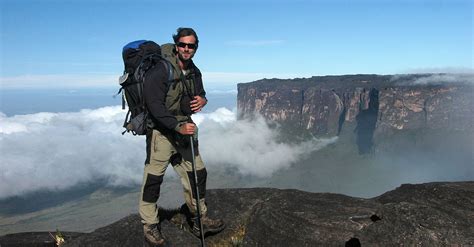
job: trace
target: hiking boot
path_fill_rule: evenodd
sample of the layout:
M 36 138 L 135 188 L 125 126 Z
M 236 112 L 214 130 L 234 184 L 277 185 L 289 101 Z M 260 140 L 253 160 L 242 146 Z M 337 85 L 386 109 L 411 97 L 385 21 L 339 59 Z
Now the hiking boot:
M 202 216 L 201 219 L 203 227 L 203 233 L 204 235 L 209 234 L 215 234 L 221 232 L 225 227 L 225 223 L 220 219 L 212 219 L 206 216 Z M 197 216 L 193 218 L 191 218 L 191 232 L 200 239 L 200 228 Z
M 165 242 L 165 240 L 161 232 L 161 226 L 158 224 L 144 224 L 143 228 L 145 241 L 155 246 L 163 246 Z

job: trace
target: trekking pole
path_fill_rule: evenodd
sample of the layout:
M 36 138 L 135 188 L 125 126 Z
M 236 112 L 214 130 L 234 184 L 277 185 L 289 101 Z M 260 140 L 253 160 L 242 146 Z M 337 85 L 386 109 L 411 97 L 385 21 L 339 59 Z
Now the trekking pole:
M 201 219 L 200 200 L 198 185 L 197 172 L 196 173 L 195 159 L 194 144 L 193 135 L 190 135 L 191 154 L 192 156 L 192 170 L 194 178 L 194 189 L 196 197 L 197 215 L 197 216 L 200 232 L 201 247 L 205 247 L 205 244 L 203 227 Z

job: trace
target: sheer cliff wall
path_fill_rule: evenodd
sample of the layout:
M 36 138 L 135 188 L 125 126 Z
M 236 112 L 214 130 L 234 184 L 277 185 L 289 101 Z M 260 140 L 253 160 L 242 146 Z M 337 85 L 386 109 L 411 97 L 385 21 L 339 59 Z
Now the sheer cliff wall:
M 269 120 L 279 123 L 282 127 L 305 132 L 317 136 L 334 136 L 338 135 L 347 128 L 356 133 L 360 139 L 371 142 L 372 138 L 402 131 L 433 130 L 443 129 L 448 130 L 473 132 L 473 84 L 451 82 L 445 83 L 441 80 L 422 85 L 416 83 L 419 79 L 433 76 L 429 75 L 392 76 L 388 75 L 347 75 L 345 76 L 327 76 L 288 80 L 272 79 L 266 79 L 248 83 L 238 84 L 238 112 L 239 118 L 247 118 L 258 114 Z

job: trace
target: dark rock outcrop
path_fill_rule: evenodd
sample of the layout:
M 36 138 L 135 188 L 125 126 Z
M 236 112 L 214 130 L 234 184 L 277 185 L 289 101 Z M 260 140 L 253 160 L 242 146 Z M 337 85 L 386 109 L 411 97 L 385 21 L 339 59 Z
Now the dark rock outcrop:
M 407 184 L 377 197 L 369 199 L 356 198 L 338 194 L 322 193 L 312 193 L 294 190 L 284 190 L 263 188 L 245 189 L 227 189 L 209 190 L 208 199 L 211 216 L 219 216 L 227 222 L 227 228 L 219 234 L 205 238 L 208 246 L 356 246 L 360 245 L 365 246 L 474 246 L 474 182 L 444 182 L 446 183 Z M 138 215 L 131 215 L 119 221 L 88 234 L 77 236 L 68 242 L 65 246 L 141 246 L 143 241 L 141 224 Z M 171 246 L 199 246 L 199 240 L 179 227 L 183 224 L 182 215 L 177 211 L 165 211 L 162 226 Z M 5 240 L 13 235 L 21 238 L 21 233 L 0 237 L 0 245 L 9 246 Z

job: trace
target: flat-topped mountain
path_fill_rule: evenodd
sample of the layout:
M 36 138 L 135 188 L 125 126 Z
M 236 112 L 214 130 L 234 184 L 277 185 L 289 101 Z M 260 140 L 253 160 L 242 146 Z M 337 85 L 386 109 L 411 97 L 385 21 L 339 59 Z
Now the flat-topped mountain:
M 414 75 L 397 76 L 387 75 L 355 75 L 333 76 L 318 76 L 307 78 L 287 80 L 275 79 L 265 79 L 253 82 L 238 84 L 238 112 L 240 118 L 250 117 L 256 114 L 260 115 L 269 120 L 276 122 L 290 130 L 297 132 L 309 133 L 318 136 L 337 136 L 343 131 L 352 131 L 356 132 L 359 142 L 365 145 L 361 150 L 370 149 L 372 144 L 377 143 L 379 139 L 395 133 L 424 130 L 432 131 L 443 130 L 473 133 L 474 97 L 474 77 L 470 75 L 457 76 L 442 74 Z

